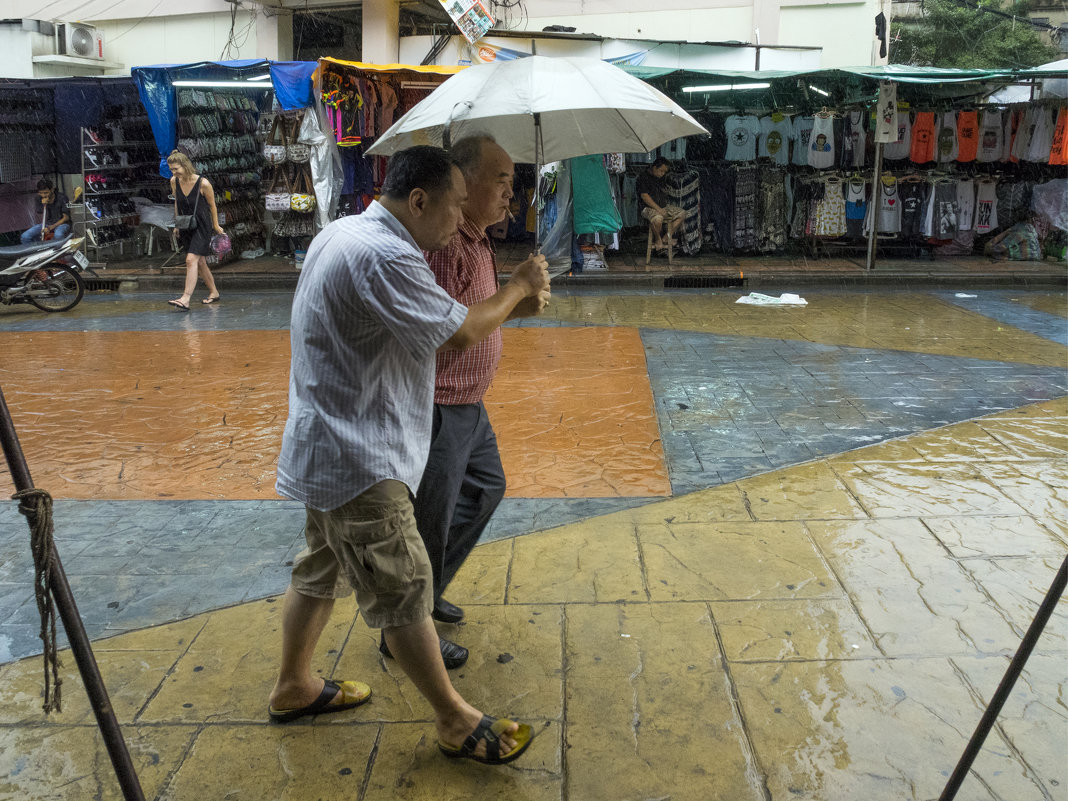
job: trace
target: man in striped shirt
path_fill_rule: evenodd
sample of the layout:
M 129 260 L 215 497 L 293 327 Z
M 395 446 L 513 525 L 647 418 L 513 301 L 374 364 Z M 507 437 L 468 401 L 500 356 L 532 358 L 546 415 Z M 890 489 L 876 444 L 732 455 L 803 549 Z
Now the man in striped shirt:
M 463 619 L 465 611 L 444 599 L 441 595 L 470 553 L 505 493 L 506 482 L 496 439 L 482 400 L 495 375 L 502 350 L 502 332 L 498 329 L 471 349 L 438 352 L 436 362 L 433 428 L 430 452 L 415 502 L 416 521 L 433 569 L 435 603 L 432 615 L 438 621 L 455 624 Z M 506 152 L 488 135 L 476 135 L 459 140 L 450 151 L 450 157 L 463 173 L 468 192 L 459 229 L 447 247 L 425 255 L 438 284 L 453 298 L 468 306 L 486 299 L 499 290 L 494 250 L 485 229 L 505 219 L 513 196 L 514 166 Z M 549 299 L 548 289 L 534 297 L 528 297 L 515 307 L 508 319 L 539 314 Z
M 277 471 L 278 493 L 305 503 L 307 548 L 296 557 L 282 615 L 282 657 L 279 676 L 270 697 L 269 718 L 276 723 L 352 708 L 369 700 L 371 689 L 363 682 L 326 680 L 311 673 L 311 661 L 336 599 L 355 591 L 361 614 L 369 626 L 383 629 L 385 641 L 397 662 L 434 709 L 439 749 L 448 757 L 466 757 L 496 764 L 517 758 L 533 735 L 530 726 L 484 716 L 458 694 L 449 679 L 430 613 L 433 605 L 432 571 L 412 513 L 412 492 L 419 484 L 430 440 L 435 354 L 438 349 L 467 349 L 492 334 L 525 297 L 535 297 L 549 285 L 544 262 L 529 264 L 489 299 L 465 307 L 438 287 L 420 251 L 443 248 L 456 232 L 466 191 L 462 175 L 440 148 L 417 147 L 395 154 L 388 167 L 381 198 L 360 215 L 331 222 L 312 242 L 293 301 L 289 410 Z

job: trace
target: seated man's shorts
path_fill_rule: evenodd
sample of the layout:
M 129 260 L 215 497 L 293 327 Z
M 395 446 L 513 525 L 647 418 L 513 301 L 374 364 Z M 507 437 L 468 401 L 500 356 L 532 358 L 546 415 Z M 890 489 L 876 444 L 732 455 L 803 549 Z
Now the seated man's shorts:
M 374 628 L 403 626 L 418 622 L 431 614 L 433 603 L 433 580 L 430 562 L 416 526 L 410 492 L 403 482 L 386 479 L 347 503 L 326 513 L 307 507 L 306 532 L 307 547 L 295 558 L 291 581 L 293 589 L 303 595 L 323 599 L 345 598 L 355 588 L 357 604 L 368 626 Z
M 641 214 L 644 219 L 651 221 L 658 217 L 662 217 L 663 220 L 669 223 L 685 215 L 684 210 L 677 206 L 671 205 L 663 206 L 663 215 L 656 212 L 650 207 L 646 206 L 643 207 Z

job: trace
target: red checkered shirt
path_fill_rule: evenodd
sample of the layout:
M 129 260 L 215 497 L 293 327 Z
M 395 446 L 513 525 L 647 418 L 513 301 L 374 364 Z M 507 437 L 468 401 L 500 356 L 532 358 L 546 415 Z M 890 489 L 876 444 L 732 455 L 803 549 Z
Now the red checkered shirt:
M 449 245 L 439 251 L 424 254 L 437 282 L 450 296 L 469 307 L 494 295 L 498 289 L 497 271 L 494 250 L 485 230 L 480 229 L 464 217 Z M 450 350 L 438 353 L 436 357 L 436 379 L 434 403 L 446 405 L 474 404 L 482 400 L 495 374 L 502 350 L 502 335 L 499 327 L 481 342 L 465 351 Z

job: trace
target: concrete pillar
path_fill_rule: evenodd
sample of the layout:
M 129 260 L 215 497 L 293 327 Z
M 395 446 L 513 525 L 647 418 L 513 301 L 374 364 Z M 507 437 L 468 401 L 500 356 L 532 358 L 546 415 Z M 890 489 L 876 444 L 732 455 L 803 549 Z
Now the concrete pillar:
M 754 32 L 752 42 L 764 45 L 778 45 L 780 34 L 780 19 L 781 7 L 780 0 L 753 0 L 753 26 Z M 756 36 L 759 31 L 759 40 Z
M 255 57 L 280 61 L 288 61 L 293 59 L 292 14 L 282 13 L 272 10 L 269 17 L 262 7 L 257 12 L 255 29 L 256 37 Z
M 362 7 L 362 61 L 377 64 L 397 63 L 399 59 L 399 0 L 364 0 Z

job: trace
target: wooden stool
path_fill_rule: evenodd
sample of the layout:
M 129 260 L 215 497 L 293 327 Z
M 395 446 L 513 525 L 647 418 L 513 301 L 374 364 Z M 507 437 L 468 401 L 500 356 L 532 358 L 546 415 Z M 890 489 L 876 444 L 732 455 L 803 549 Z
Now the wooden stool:
M 645 261 L 646 266 L 650 265 L 653 247 L 653 226 L 650 221 L 648 228 L 646 260 Z M 673 257 L 673 245 L 669 237 L 668 241 L 667 254 L 669 267 L 672 263 Z M 661 223 L 666 229 L 667 222 Z

